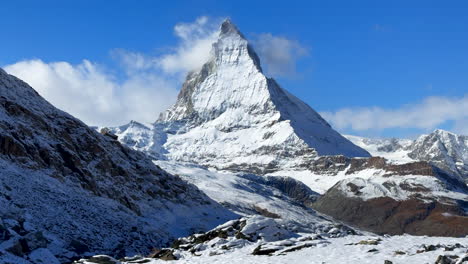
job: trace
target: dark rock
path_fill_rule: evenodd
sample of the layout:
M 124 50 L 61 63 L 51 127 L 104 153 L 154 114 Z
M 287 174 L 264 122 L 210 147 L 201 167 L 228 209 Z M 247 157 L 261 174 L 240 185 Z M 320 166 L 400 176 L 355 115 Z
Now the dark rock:
M 49 241 L 45 238 L 42 232 L 38 231 L 36 232 L 30 233 L 25 236 L 24 239 L 25 242 L 29 251 L 32 251 L 39 248 L 46 248 L 48 244 Z
M 80 255 L 89 251 L 89 247 L 84 243 L 77 240 L 73 240 L 70 242 L 69 249 L 75 252 L 79 255 Z
M 308 186 L 301 182 L 290 177 L 286 177 L 270 176 L 266 178 L 265 184 L 276 188 L 282 192 L 293 200 L 308 207 L 309 207 L 316 201 L 319 196 L 319 194 L 311 190 Z
M 452 264 L 456 263 L 456 258 L 457 260 L 458 256 L 451 256 L 443 255 L 439 255 L 436 261 L 435 260 L 435 264 Z
M 262 245 L 260 245 L 256 247 L 252 253 L 252 255 L 269 255 L 277 251 L 279 249 L 262 249 Z
M 438 201 L 428 202 L 424 200 L 416 198 L 411 198 L 407 200 L 398 201 L 388 197 L 382 197 L 365 200 L 358 197 L 350 197 L 345 194 L 335 185 L 314 203 L 312 207 L 318 211 L 326 214 L 352 225 L 380 234 L 386 234 L 397 235 L 405 233 L 415 235 L 444 236 L 464 236 L 468 235 L 468 220 L 465 216 L 459 204 L 443 203 Z M 447 217 L 447 213 L 454 216 Z
M 88 263 L 105 264 L 119 264 L 120 262 L 113 258 L 109 256 L 101 255 L 97 256 L 94 256 L 88 259 L 87 260 Z
M 266 216 L 264 217 L 275 218 L 281 218 L 281 216 L 277 214 L 271 212 L 265 209 L 255 205 L 253 207 L 255 211 L 261 215 Z
M 20 239 L 15 239 L 17 240 L 13 241 L 13 244 L 5 249 L 6 251 L 17 256 L 21 256 L 25 255 L 28 251 L 28 249 L 24 247 L 26 245 L 25 241 Z
M 2 223 L 1 218 L 0 221 L 0 242 L 3 241 L 10 239 L 11 236 L 9 231 L 8 230 Z
M 110 138 L 113 140 L 118 140 L 118 136 L 112 133 L 110 129 L 105 127 L 104 129 L 103 127 L 100 131 L 101 134 Z
M 154 249 L 150 255 L 147 256 L 150 258 L 155 258 L 163 260 L 177 260 L 177 258 L 174 254 L 173 255 L 174 251 L 170 249 Z

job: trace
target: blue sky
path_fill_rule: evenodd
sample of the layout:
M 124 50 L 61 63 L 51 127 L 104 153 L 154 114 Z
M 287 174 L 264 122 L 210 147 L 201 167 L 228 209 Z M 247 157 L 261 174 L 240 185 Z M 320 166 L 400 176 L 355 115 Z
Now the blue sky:
M 341 132 L 370 136 L 413 136 L 438 127 L 468 134 L 468 116 L 455 113 L 458 108 L 461 112 L 468 107 L 468 2 L 464 1 L 382 1 L 283 1 L 279 3 L 270 1 L 163 1 L 88 1 L 7 1 L 0 7 L 0 22 L 2 33 L 0 64 L 4 66 L 36 59 L 48 65 L 55 62 L 66 62 L 74 68 L 88 60 L 111 80 L 122 80 L 128 77 L 114 56 L 116 49 L 157 57 L 172 51 L 181 45 L 181 38 L 174 33 L 174 26 L 181 23 L 192 23 L 202 16 L 208 17 L 212 24 L 229 16 L 245 35 L 254 42 L 266 35 L 290 41 L 292 70 L 276 76 L 281 85 L 325 115 Z M 170 81 L 165 77 L 159 84 L 176 86 L 184 70 L 179 70 Z M 433 109 L 431 102 L 438 105 L 448 105 L 455 108 L 450 113 L 442 106 L 439 112 L 424 114 L 424 109 Z M 61 107 L 87 121 L 86 117 L 74 112 L 80 109 L 66 108 L 71 102 L 65 102 Z M 387 124 L 378 124 L 379 128 L 373 128 L 380 116 L 390 119 Z M 415 115 L 414 119 L 400 121 L 405 116 Z M 437 120 L 427 120 L 432 114 Z M 100 85 L 92 83 L 91 78 L 87 85 Z M 23 69 L 23 75 L 31 73 Z M 156 70 L 150 74 L 162 74 Z M 100 120 L 93 120 L 89 123 L 96 123 Z M 125 118 L 139 119 L 131 116 Z

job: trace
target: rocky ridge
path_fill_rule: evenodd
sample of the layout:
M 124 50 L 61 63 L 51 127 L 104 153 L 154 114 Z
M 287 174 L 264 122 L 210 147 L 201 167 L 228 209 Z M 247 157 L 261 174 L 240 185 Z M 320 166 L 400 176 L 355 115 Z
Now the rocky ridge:
M 350 140 L 356 144 L 367 150 L 374 156 L 381 156 L 387 158 L 392 161 L 398 163 L 414 161 L 427 161 L 455 175 L 460 179 L 466 182 L 468 181 L 468 136 L 459 135 L 440 129 L 438 129 L 429 134 L 419 136 L 416 140 L 398 139 L 370 139 L 353 136 L 345 136 Z
M 100 134 L 72 116 L 53 107 L 28 85 L 0 69 L 0 188 L 0 262 L 27 263 L 52 263 L 63 262 L 97 252 L 120 256 L 148 251 L 156 245 L 163 245 L 175 238 L 199 230 L 206 230 L 236 216 L 213 201 L 195 187 L 155 166 L 144 154 L 130 149 L 109 136 Z

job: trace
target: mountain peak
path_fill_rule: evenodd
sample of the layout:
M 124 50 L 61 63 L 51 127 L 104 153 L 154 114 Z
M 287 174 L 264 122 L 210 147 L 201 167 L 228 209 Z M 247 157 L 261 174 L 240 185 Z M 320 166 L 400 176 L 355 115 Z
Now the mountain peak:
M 231 35 L 237 35 L 245 39 L 245 38 L 234 23 L 228 18 L 226 19 L 225 19 L 221 25 L 220 30 L 220 36 Z
M 440 129 L 436 129 L 430 134 L 445 135 L 456 135 L 454 134 L 453 133 L 446 130 Z
M 305 103 L 285 90 L 274 80 L 265 76 L 261 69 L 259 60 L 253 49 L 232 22 L 228 19 L 222 23 L 219 37 L 213 45 L 213 58 L 198 71 L 190 73 L 183 85 L 176 103 L 162 114 L 155 125 L 158 129 L 162 128 L 169 133 L 165 135 L 157 134 L 154 145 L 158 150 L 164 147 L 168 159 L 187 161 L 218 168 L 248 171 L 253 168 L 273 170 L 280 168 L 302 166 L 318 155 L 344 155 L 350 157 L 367 157 L 369 153 L 353 144 L 338 133 L 315 111 Z

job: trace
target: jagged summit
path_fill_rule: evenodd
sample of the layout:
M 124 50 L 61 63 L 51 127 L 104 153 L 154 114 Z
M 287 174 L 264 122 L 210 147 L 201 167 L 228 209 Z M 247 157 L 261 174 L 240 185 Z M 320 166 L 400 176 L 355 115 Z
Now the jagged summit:
M 320 115 L 306 104 L 279 86 L 275 80 L 264 75 L 261 68 L 259 58 L 245 37 L 230 20 L 225 20 L 221 26 L 219 36 L 212 46 L 212 56 L 199 71 L 192 72 L 188 75 L 178 96 L 177 102 L 165 112 L 161 114 L 153 129 L 155 137 L 151 142 L 152 146 L 148 149 L 166 150 L 165 158 L 193 162 L 218 168 L 252 171 L 269 171 L 284 167 L 305 166 L 311 158 L 321 155 L 343 155 L 351 157 L 361 156 L 370 156 L 366 151 L 356 146 L 336 132 Z M 152 156 L 159 156 L 154 150 Z
M 243 38 L 245 38 L 242 33 L 238 30 L 237 26 L 233 24 L 231 20 L 228 18 L 226 19 L 225 19 L 221 25 L 220 30 L 220 35 L 227 35 L 236 34 Z

